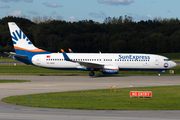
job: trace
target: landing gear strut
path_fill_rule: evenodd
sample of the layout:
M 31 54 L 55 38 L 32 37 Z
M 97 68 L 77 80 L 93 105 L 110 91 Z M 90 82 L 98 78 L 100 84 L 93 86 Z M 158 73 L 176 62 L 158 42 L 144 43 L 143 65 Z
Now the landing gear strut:
M 161 72 L 159 70 L 158 76 L 160 77 L 161 76 Z
M 94 76 L 94 71 L 91 71 L 89 74 L 89 76 Z
M 158 74 L 159 78 L 161 75 L 159 72 Z

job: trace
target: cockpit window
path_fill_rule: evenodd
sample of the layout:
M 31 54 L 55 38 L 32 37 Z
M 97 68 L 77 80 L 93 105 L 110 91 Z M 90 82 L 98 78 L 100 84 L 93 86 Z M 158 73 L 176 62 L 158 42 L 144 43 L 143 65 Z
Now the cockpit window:
M 170 59 L 164 59 L 164 61 L 170 61 Z

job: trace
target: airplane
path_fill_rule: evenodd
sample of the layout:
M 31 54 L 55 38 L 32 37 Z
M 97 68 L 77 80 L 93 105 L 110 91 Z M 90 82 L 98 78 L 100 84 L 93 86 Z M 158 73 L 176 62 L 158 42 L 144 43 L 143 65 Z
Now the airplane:
M 102 52 L 96 53 L 74 53 L 70 51 L 73 51 L 69 49 L 70 53 L 66 53 L 63 49 L 61 49 L 61 53 L 52 53 L 48 51 L 40 49 L 34 46 L 33 44 L 21 30 L 16 24 L 15 22 L 8 22 L 9 27 L 12 40 L 15 51 L 15 54 L 14 52 L 6 53 L 14 56 L 14 59 L 22 62 L 28 65 L 32 65 L 40 67 L 61 70 L 79 70 L 90 71 L 88 76 L 94 76 L 94 71 L 99 71 L 103 73 L 104 74 L 118 74 L 120 70 L 121 71 L 126 70 L 135 70 L 139 71 L 143 70 L 152 71 L 159 71 L 159 77 L 161 74 L 161 72 L 166 71 L 176 66 L 177 66 L 177 64 L 166 57 L 160 55 L 150 54 L 128 53 L 100 53 Z

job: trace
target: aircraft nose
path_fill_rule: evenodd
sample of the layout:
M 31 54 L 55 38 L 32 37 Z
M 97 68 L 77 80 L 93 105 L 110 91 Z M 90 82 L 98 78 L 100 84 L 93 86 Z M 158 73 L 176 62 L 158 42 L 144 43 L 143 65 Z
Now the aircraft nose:
M 178 64 L 172 61 L 171 66 L 172 67 L 176 67 L 177 65 Z

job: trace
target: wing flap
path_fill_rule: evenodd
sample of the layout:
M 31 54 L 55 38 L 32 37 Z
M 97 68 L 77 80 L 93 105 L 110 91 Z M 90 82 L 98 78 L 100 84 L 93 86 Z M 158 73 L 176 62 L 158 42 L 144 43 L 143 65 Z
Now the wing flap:
M 87 68 L 102 68 L 104 65 L 99 64 L 95 63 L 84 62 L 80 61 L 71 61 L 74 62 L 79 63 L 81 65 L 85 66 Z

